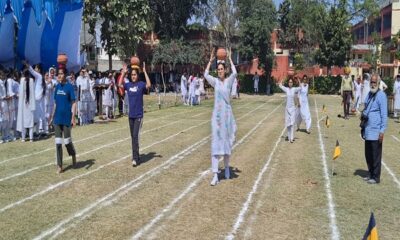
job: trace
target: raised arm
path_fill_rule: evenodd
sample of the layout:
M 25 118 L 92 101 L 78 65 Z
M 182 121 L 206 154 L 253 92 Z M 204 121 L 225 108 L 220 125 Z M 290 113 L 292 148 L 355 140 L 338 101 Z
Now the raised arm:
M 231 50 L 229 50 L 228 53 L 228 57 L 230 61 L 230 64 L 232 72 L 230 76 L 228 78 L 228 82 L 229 86 L 233 86 L 232 85 L 237 76 L 237 71 L 235 66 L 231 57 Z
M 286 93 L 287 91 L 287 89 L 284 85 L 283 87 L 282 80 L 280 80 L 278 85 L 282 90 L 283 91 Z
M 143 64 L 143 71 L 145 76 L 146 82 L 146 87 L 148 90 L 151 86 L 151 82 L 146 70 L 145 63 L 144 61 Z
M 127 72 L 127 65 L 125 64 L 123 64 L 123 67 L 120 75 L 118 79 L 117 84 L 119 88 L 123 88 L 124 87 L 123 83 L 122 79 L 123 80 Z
M 210 85 L 214 87 L 215 85 L 216 80 L 213 76 L 209 75 L 209 71 L 212 63 L 215 58 L 214 53 L 214 48 L 211 53 L 210 59 L 208 63 L 205 71 L 204 74 L 205 79 L 207 80 Z

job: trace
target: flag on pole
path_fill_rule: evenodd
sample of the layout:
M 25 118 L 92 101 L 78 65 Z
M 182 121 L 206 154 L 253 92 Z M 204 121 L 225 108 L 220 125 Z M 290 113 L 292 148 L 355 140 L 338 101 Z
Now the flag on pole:
M 341 151 L 340 146 L 338 140 L 336 141 L 336 145 L 333 156 L 333 160 L 335 160 L 341 155 Z
M 330 120 L 328 116 L 326 116 L 325 125 L 328 129 L 330 126 Z
M 371 211 L 371 214 L 368 226 L 363 238 L 361 239 L 364 240 L 379 240 L 378 234 L 376 226 L 376 224 L 373 213 Z

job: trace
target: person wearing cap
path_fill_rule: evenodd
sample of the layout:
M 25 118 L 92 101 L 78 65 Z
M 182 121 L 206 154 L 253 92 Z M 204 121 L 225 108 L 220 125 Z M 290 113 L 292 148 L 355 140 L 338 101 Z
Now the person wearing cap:
M 219 159 L 224 159 L 225 175 L 225 179 L 230 179 L 230 171 L 229 166 L 230 158 L 237 128 L 230 101 L 230 94 L 234 80 L 237 76 L 237 72 L 231 57 L 231 51 L 229 51 L 228 56 L 231 68 L 231 74 L 226 78 L 227 67 L 223 60 L 218 60 L 217 65 L 217 71 L 218 77 L 214 77 L 209 74 L 209 72 L 211 65 L 214 60 L 214 49 L 211 54 L 209 62 L 204 73 L 204 77 L 213 88 L 214 86 L 215 95 L 213 112 L 211 122 L 212 132 L 211 155 L 211 167 L 213 175 L 210 185 L 214 186 L 219 183 L 218 174 Z
M 396 77 L 393 88 L 394 104 L 394 117 L 398 118 L 398 112 L 400 112 L 400 75 L 399 73 Z

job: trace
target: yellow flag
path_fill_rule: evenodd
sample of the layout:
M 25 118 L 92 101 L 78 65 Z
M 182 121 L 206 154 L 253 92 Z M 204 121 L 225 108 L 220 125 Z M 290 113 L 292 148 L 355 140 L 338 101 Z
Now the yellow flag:
M 375 219 L 373 213 L 371 213 L 370 220 L 366 231 L 362 240 L 379 240 L 378 233 L 377 231 Z
M 341 154 L 341 151 L 340 146 L 338 141 L 337 139 L 336 145 L 333 156 L 333 160 L 337 159 Z
M 330 126 L 330 120 L 328 116 L 326 116 L 325 125 L 328 129 Z
M 325 103 L 322 108 L 322 113 L 325 113 L 326 112 L 326 108 Z

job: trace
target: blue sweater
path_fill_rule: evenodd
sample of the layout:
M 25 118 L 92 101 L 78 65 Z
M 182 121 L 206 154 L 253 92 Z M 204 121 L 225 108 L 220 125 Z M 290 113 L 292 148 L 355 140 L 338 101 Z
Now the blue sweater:
M 379 90 L 376 94 L 375 99 L 369 99 L 371 93 L 366 96 L 365 103 L 370 102 L 368 105 L 366 110 L 364 110 L 364 114 L 367 114 L 368 118 L 367 125 L 365 129 L 365 140 L 378 140 L 380 133 L 384 133 L 387 127 L 388 110 L 387 109 L 387 96 L 383 91 Z

